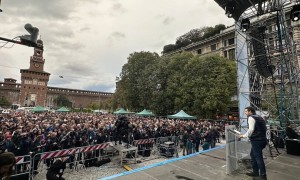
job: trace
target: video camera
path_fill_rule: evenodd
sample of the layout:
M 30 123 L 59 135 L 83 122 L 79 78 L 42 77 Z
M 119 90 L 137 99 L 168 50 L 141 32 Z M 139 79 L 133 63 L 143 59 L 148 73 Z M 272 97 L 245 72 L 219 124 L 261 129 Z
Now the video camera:
M 116 124 L 115 124 L 117 129 L 123 129 L 128 128 L 129 122 L 126 116 L 120 116 L 116 122 Z

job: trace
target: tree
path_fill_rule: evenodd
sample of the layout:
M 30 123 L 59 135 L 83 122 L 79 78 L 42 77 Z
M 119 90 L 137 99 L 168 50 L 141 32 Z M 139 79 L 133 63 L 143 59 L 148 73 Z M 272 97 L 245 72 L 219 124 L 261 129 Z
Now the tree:
M 201 27 L 203 28 L 193 29 L 191 30 L 187 33 L 177 38 L 177 41 L 186 42 L 190 42 L 190 43 L 199 41 L 200 40 L 201 40 L 209 27 Z
M 11 104 L 3 95 L 0 99 L 0 106 L 3 107 L 9 107 Z
M 117 85 L 119 90 L 116 91 L 116 97 L 124 102 L 123 107 L 127 107 L 133 111 L 143 109 L 148 103 L 151 93 L 151 87 L 147 84 L 151 84 L 151 71 L 147 71 L 158 59 L 159 57 L 157 53 L 145 52 L 137 52 L 130 54 L 128 58 L 128 62 L 122 67 L 122 71 L 120 74 L 120 79 Z
M 203 118 L 213 118 L 217 111 L 222 114 L 226 112 L 231 103 L 231 97 L 235 94 L 236 88 L 236 64 L 232 61 L 216 55 L 210 56 L 195 56 L 189 52 L 185 52 L 168 56 L 159 57 L 156 53 L 144 52 L 135 52 L 129 56 L 128 61 L 123 67 L 117 85 L 117 89 L 111 106 L 116 110 L 116 106 L 121 107 L 128 108 L 132 111 L 139 111 L 145 108 L 150 109 L 156 114 L 163 116 L 176 112 L 181 109 L 185 110 L 188 114 L 196 115 Z
M 183 35 L 179 36 L 176 40 L 175 44 L 171 44 L 164 46 L 163 50 L 163 54 L 178 50 L 179 49 L 188 45 L 205 39 L 213 36 L 220 33 L 220 31 L 226 29 L 226 26 L 222 24 L 219 24 L 214 27 L 205 27 L 194 29 L 191 30 Z
M 221 114 L 227 111 L 228 104 L 232 103 L 231 102 L 231 97 L 234 95 L 236 87 L 236 65 L 234 62 L 222 57 L 214 55 L 215 56 L 203 56 L 205 57 L 195 56 L 185 67 L 185 72 L 188 72 L 183 78 L 182 82 L 184 82 L 183 88 L 180 89 L 181 93 L 181 99 L 178 100 L 178 104 L 182 104 L 191 109 L 192 114 L 196 115 L 203 118 L 213 118 L 218 110 Z
M 86 107 L 93 110 L 98 109 L 100 109 L 99 105 L 100 107 L 100 105 L 96 103 L 91 103 Z
M 175 54 L 171 56 L 163 57 L 161 59 L 158 63 L 153 74 L 155 84 L 152 86 L 156 88 L 154 88 L 152 93 L 153 98 L 150 108 L 158 115 L 166 115 L 177 111 L 182 108 L 181 104 L 176 103 L 180 97 L 180 90 L 183 83 L 182 78 L 185 74 L 184 70 L 184 66 L 193 58 L 193 53 L 185 52 L 180 54 Z
M 171 52 L 175 50 L 176 50 L 176 45 L 172 44 L 168 44 L 170 45 L 165 45 L 163 49 L 163 53 L 166 53 Z
M 72 102 L 70 101 L 69 100 L 66 96 L 62 95 L 58 95 L 58 96 L 54 101 L 56 102 L 56 106 L 58 107 L 62 107 L 63 106 L 72 108 Z

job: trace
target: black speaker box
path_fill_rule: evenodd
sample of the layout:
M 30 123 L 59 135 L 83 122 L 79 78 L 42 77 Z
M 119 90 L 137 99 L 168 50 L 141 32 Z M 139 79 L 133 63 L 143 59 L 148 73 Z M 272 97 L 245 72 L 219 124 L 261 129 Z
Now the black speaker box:
M 253 28 L 253 29 L 250 34 L 252 36 L 252 40 L 253 50 L 255 58 L 255 66 L 257 70 L 260 75 L 266 78 L 272 75 L 275 67 L 269 63 L 266 50 L 264 41 L 265 39 L 265 31 L 266 27 L 264 26 L 259 26 L 261 27 Z

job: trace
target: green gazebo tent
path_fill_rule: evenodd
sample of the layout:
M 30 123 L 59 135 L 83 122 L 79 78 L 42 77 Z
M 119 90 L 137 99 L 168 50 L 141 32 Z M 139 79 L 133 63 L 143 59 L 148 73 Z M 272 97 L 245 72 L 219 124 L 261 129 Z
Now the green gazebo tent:
M 37 106 L 35 107 L 29 111 L 33 112 L 43 112 L 48 111 L 45 107 L 39 106 Z
M 196 117 L 194 116 L 189 115 L 182 110 L 179 111 L 179 112 L 173 115 L 168 115 L 167 118 L 180 119 L 196 119 Z
M 119 110 L 114 112 L 114 114 L 129 114 L 132 113 L 127 111 L 123 108 L 120 108 Z
M 136 113 L 136 115 L 143 116 L 155 116 L 152 112 L 145 109 L 144 110 L 138 113 Z
M 69 112 L 71 110 L 66 109 L 68 108 L 62 107 L 57 110 L 55 111 L 58 112 Z

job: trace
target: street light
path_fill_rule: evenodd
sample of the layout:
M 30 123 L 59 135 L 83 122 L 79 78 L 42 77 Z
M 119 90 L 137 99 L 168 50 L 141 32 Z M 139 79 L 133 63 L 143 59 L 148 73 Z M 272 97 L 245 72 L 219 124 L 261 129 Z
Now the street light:
M 241 22 L 241 27 L 240 27 L 242 31 L 242 32 L 246 32 L 250 27 L 250 22 L 249 18 L 245 18 L 247 19 L 243 19 Z
M 295 22 L 296 21 L 298 21 L 300 17 L 300 4 L 298 4 L 294 6 L 293 7 L 290 13 L 290 19 Z

